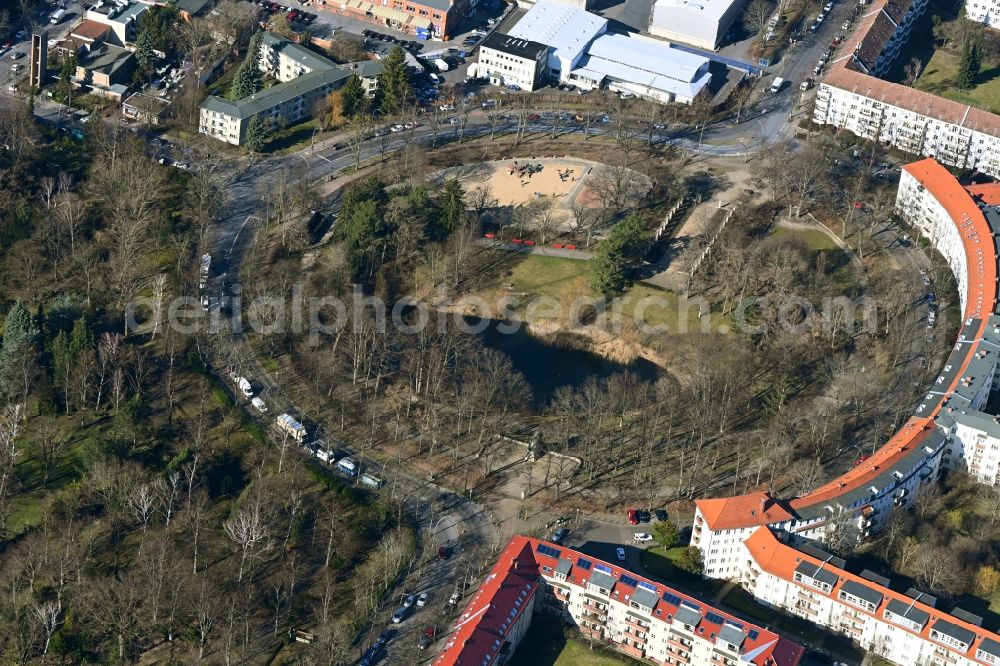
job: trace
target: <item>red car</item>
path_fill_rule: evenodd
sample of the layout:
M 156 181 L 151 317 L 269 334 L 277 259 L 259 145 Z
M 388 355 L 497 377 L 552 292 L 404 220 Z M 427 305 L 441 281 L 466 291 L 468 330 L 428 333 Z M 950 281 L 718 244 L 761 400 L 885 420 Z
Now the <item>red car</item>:
M 633 525 L 637 525 L 639 521 L 638 518 L 637 511 L 634 509 L 629 509 L 627 512 L 627 517 L 629 524 Z

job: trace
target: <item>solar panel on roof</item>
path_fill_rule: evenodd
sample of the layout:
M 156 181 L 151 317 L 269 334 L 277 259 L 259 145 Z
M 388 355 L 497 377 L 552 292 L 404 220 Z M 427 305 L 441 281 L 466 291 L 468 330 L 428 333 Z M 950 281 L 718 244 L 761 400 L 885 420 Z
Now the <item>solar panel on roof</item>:
M 717 624 L 723 624 L 726 619 L 722 616 L 713 612 L 708 612 L 706 615 L 706 621 Z
M 595 571 L 597 571 L 608 574 L 608 575 L 612 575 L 612 571 L 610 567 L 600 564 L 598 564 L 593 567 Z
M 561 555 L 561 551 L 545 544 L 539 543 L 536 549 L 541 554 L 558 559 Z
M 682 599 L 673 593 L 668 592 L 663 595 L 663 599 L 666 603 L 678 606 L 681 604 Z
M 638 580 L 628 575 L 623 574 L 620 578 L 620 581 L 624 584 L 633 587 L 637 587 L 638 583 Z
M 656 586 L 650 583 L 643 581 L 638 582 L 638 587 L 656 593 Z
M 681 603 L 682 605 L 692 609 L 700 612 L 700 607 L 699 605 L 687 600 L 682 600 Z
M 577 561 L 577 566 L 585 570 L 590 570 L 592 566 L 592 562 L 588 560 L 580 557 Z

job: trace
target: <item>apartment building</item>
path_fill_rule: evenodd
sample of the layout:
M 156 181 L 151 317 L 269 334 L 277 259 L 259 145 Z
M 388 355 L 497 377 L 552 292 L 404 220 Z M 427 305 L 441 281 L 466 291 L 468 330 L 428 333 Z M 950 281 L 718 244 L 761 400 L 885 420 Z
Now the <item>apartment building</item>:
M 513 653 L 536 612 L 549 613 L 578 628 L 582 633 L 627 655 L 661 664 L 683 664 L 693 666 L 735 666 L 740 663 L 761 666 L 796 666 L 803 655 L 804 648 L 772 632 L 736 618 L 660 584 L 644 579 L 618 566 L 554 544 L 517 535 L 507 545 L 493 569 L 458 618 L 449 639 L 434 662 L 435 666 L 502 664 Z
M 972 666 L 1000 664 L 1000 635 L 982 628 L 982 618 L 957 608 L 947 612 L 939 609 L 937 598 L 912 588 L 903 593 L 893 589 L 888 579 L 866 570 L 856 573 L 849 571 L 844 560 L 812 547 L 796 549 L 782 542 L 767 527 L 760 527 L 743 542 L 740 583 L 761 604 L 790 613 L 849 638 L 870 652 L 902 666 Z
M 966 15 L 969 19 L 995 29 L 1000 29 L 1000 0 L 965 0 L 964 4 Z
M 312 112 L 317 101 L 342 86 L 353 73 L 359 76 L 368 94 L 374 94 L 381 65 L 373 60 L 347 65 L 338 65 L 306 48 L 266 32 L 262 40 L 259 65 L 262 72 L 280 81 L 246 99 L 234 101 L 211 95 L 200 106 L 199 129 L 201 133 L 234 145 L 241 145 L 245 139 L 246 129 L 251 119 L 259 115 L 272 127 L 291 124 L 308 117 Z
M 890 145 L 912 154 L 932 157 L 948 165 L 977 170 L 995 176 L 1000 175 L 1000 117 L 977 108 L 942 98 L 921 90 L 881 79 L 895 63 L 902 48 L 909 39 L 914 21 L 926 10 L 927 0 L 876 0 L 863 15 L 854 31 L 835 54 L 829 71 L 817 88 L 813 117 L 815 123 L 847 130 L 863 138 Z
M 532 91 L 536 89 L 543 76 L 549 46 L 533 41 L 509 36 L 495 31 L 487 37 L 480 46 L 479 55 L 480 76 L 488 77 L 491 84 L 502 86 L 514 85 L 523 90 Z
M 985 484 L 1000 480 L 1000 417 L 984 411 L 998 386 L 997 368 L 1000 364 L 1000 318 L 997 314 L 998 257 L 994 237 L 1000 230 L 1000 184 L 983 184 L 964 187 L 935 159 L 925 159 L 902 167 L 895 211 L 934 245 L 946 260 L 954 274 L 965 319 L 947 361 L 902 428 L 874 455 L 858 461 L 850 471 L 803 495 L 781 499 L 763 491 L 735 497 L 697 499 L 691 543 L 702 551 L 706 577 L 735 579 L 743 566 L 739 557 L 743 542 L 761 526 L 768 526 L 781 541 L 794 545 L 822 541 L 846 525 L 862 538 L 881 530 L 895 510 L 908 508 L 923 485 L 935 482 L 944 470 L 963 469 Z

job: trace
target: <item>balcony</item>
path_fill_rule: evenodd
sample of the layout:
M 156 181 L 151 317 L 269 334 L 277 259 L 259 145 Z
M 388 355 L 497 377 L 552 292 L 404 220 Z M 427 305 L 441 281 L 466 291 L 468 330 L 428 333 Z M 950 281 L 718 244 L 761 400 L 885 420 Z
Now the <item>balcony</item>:
M 670 647 L 685 653 L 689 651 L 691 647 L 690 645 L 686 645 L 679 641 L 671 638 L 667 638 L 667 643 Z
M 713 666 L 734 666 L 735 662 L 733 660 L 724 658 L 719 656 L 713 656 L 709 663 Z
M 640 632 L 645 633 L 649 631 L 649 626 L 635 619 L 630 617 L 626 617 L 626 625 L 631 628 L 635 630 Z
M 685 653 L 680 653 L 670 650 L 667 651 L 667 656 L 671 659 L 678 663 L 685 664 L 690 663 L 690 657 Z
M 585 599 L 583 604 L 585 608 L 594 610 L 603 611 L 607 609 L 607 605 L 602 603 L 587 599 Z
M 643 648 L 636 647 L 626 642 L 621 643 L 616 646 L 621 652 L 638 659 L 642 659 L 645 656 Z

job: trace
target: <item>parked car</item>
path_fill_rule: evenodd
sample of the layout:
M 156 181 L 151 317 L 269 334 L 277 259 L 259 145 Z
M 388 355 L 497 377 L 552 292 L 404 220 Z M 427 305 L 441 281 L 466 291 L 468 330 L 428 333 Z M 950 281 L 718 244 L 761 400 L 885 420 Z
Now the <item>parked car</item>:
M 411 606 L 403 606 L 396 610 L 393 614 L 391 620 L 394 624 L 398 624 L 402 622 L 410 614 L 411 610 Z
M 436 627 L 432 626 L 425 627 L 424 631 L 419 640 L 418 645 L 419 649 L 423 650 L 430 646 L 436 636 Z
M 662 522 L 668 520 L 668 512 L 663 509 L 657 509 L 654 511 L 654 515 L 657 521 Z
M 448 605 L 453 606 L 457 604 L 460 599 L 460 594 L 457 590 L 451 594 L 448 601 Z
M 616 557 L 618 561 L 626 561 L 626 553 L 625 548 L 621 547 L 616 547 Z
M 430 595 L 429 592 L 422 592 L 418 597 L 416 601 L 417 607 L 425 607 L 430 599 Z
M 633 540 L 637 543 L 647 543 L 652 541 L 653 539 L 652 535 L 648 533 L 638 532 L 633 534 Z
M 17 51 L 15 51 L 11 53 L 10 58 L 13 60 L 17 60 L 23 57 L 24 57 L 24 53 Z
M 636 514 L 637 520 L 641 523 L 647 523 L 651 522 L 651 516 L 650 512 L 643 510 L 637 510 Z
M 443 545 L 438 547 L 437 552 L 437 558 L 442 561 L 449 559 L 451 553 L 450 549 L 447 545 Z
M 557 528 L 553 534 L 552 539 L 553 543 L 559 543 L 565 538 L 569 531 L 568 529 L 564 528 Z
M 630 525 L 638 525 L 637 511 L 634 509 L 629 509 L 627 512 L 627 519 Z
M 406 608 L 412 607 L 416 602 L 416 596 L 412 594 L 406 596 L 403 602 L 403 606 Z

